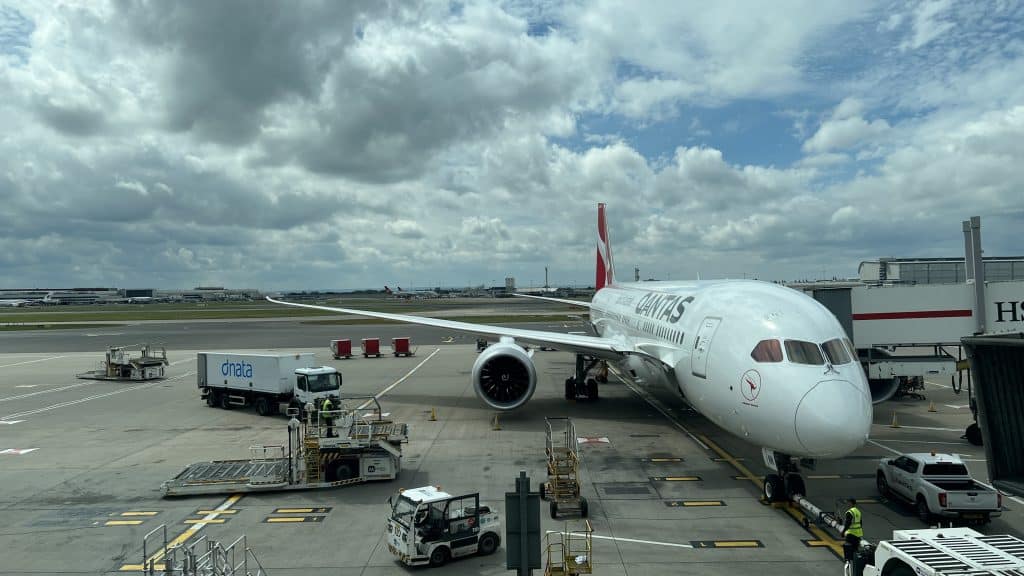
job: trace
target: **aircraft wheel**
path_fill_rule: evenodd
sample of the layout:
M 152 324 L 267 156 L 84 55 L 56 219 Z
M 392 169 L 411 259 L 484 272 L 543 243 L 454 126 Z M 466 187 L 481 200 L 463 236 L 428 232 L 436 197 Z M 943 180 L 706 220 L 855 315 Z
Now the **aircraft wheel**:
M 794 495 L 798 494 L 802 496 L 806 496 L 806 489 L 804 480 L 800 474 L 794 474 L 788 474 L 784 479 L 787 498 L 791 499 Z
M 566 379 L 565 384 L 565 398 L 568 400 L 574 400 L 576 396 L 575 393 L 575 384 L 574 379 L 570 377 Z
M 589 508 L 588 501 L 584 498 L 580 498 L 580 512 L 581 518 L 585 519 L 589 517 Z
M 782 501 L 784 497 L 784 485 L 782 477 L 777 474 L 767 474 L 764 480 L 764 496 L 769 503 L 774 502 Z
M 549 506 L 550 515 L 552 519 L 557 519 L 558 513 L 558 505 L 556 501 L 552 501 Z
M 540 483 L 539 488 L 539 494 L 540 500 L 546 500 L 547 498 L 547 493 L 546 486 L 547 488 L 547 483 Z
M 597 400 L 599 395 L 598 388 L 598 382 L 593 378 L 591 378 L 586 381 L 587 393 L 588 398 L 592 400 Z

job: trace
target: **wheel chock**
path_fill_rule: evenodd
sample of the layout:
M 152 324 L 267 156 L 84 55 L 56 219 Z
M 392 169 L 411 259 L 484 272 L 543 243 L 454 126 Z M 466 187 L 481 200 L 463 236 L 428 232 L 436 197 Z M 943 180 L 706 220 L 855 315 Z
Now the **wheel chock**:
M 937 410 L 934 404 L 934 401 L 931 401 L 930 403 L 927 411 L 931 413 L 935 413 L 938 411 Z
M 492 425 L 492 430 L 500 430 L 502 429 L 499 421 L 499 414 L 501 413 L 495 413 Z
M 437 421 L 436 408 L 432 407 L 430 410 L 430 415 L 428 420 L 431 421 Z
M 892 421 L 890 425 L 891 428 L 899 428 L 900 426 L 897 419 L 897 415 L 895 411 L 893 411 Z

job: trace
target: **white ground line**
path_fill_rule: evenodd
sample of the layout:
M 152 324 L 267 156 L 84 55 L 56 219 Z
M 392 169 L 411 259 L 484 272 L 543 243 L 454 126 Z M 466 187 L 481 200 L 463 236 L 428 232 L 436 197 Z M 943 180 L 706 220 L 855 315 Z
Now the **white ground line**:
M 40 413 L 97 399 L 132 391 L 156 386 L 168 382 L 196 374 L 193 372 L 190 372 L 171 378 L 159 380 L 136 386 L 121 389 L 80 399 L 65 402 L 33 410 L 8 415 L 0 418 L 0 420 L 6 420 Z
M 435 348 L 435 350 L 407 373 L 403 376 L 374 396 L 375 401 L 413 375 L 416 371 L 437 354 L 440 352 L 440 348 Z M 355 409 L 360 410 L 364 409 L 372 403 L 371 401 L 366 401 Z
M 67 357 L 64 355 L 55 356 L 39 359 L 20 362 L 9 364 L 4 365 L 0 365 L 0 368 L 3 368 L 16 366 L 35 363 L 42 362 L 49 360 L 57 359 Z
M 676 427 L 685 433 L 688 437 L 705 450 L 710 450 L 710 447 L 703 442 L 666 410 L 656 398 L 632 385 L 627 379 L 622 377 L 615 368 L 609 365 L 609 371 L 615 375 L 622 383 L 642 399 L 657 410 Z
M 0 402 L 3 402 L 31 397 L 39 395 L 63 391 L 79 387 L 88 386 L 96 384 L 100 380 L 85 380 L 87 381 L 78 382 L 74 384 L 27 393 L 9 397 L 0 398 Z M 193 359 L 189 358 L 170 363 L 169 366 L 171 366 L 192 360 Z
M 963 446 L 962 442 L 929 441 L 918 440 L 903 439 L 884 439 L 885 442 L 898 443 L 923 444 L 942 445 L 959 446 Z
M 609 540 L 620 542 L 626 542 L 644 544 L 693 549 L 693 545 L 689 544 L 685 544 L 665 542 L 644 540 L 626 538 L 609 536 L 591 535 L 591 538 Z M 552 531 L 545 531 L 549 534 L 565 534 L 564 532 Z

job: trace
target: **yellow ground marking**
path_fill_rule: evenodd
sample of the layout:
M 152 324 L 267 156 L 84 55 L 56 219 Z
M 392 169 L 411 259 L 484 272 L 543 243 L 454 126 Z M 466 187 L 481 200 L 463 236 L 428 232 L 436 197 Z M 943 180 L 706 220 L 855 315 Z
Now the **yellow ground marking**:
M 125 512 L 118 514 L 123 517 L 140 516 L 155 516 L 159 514 L 159 512 L 149 511 L 128 511 L 130 512 Z
M 650 458 L 649 461 L 652 462 L 681 462 L 684 460 L 681 458 Z
M 310 513 L 314 512 L 315 508 L 279 508 L 274 511 L 274 513 L 286 514 L 291 513 Z
M 204 515 L 215 514 L 220 515 L 235 514 L 239 511 L 235 509 L 231 509 L 229 510 L 223 510 L 219 511 L 213 510 L 197 510 L 195 514 L 200 515 Z
M 104 526 L 133 526 L 142 524 L 145 521 L 139 520 L 110 520 L 105 522 Z
M 824 542 L 826 547 L 839 557 L 843 559 L 842 543 L 832 537 L 826 532 L 809 521 L 800 509 L 788 502 L 784 509 L 795 520 L 806 528 L 816 539 Z M 764 485 L 763 480 L 755 475 L 743 464 L 734 457 L 704 435 L 699 435 L 700 439 L 720 457 L 740 472 L 743 477 L 753 482 L 762 490 Z
M 163 559 L 166 554 L 167 548 L 175 547 L 184 544 L 204 526 L 214 520 L 218 514 L 230 508 L 243 498 L 243 494 L 236 494 L 229 497 L 220 505 L 211 512 L 198 521 L 168 543 L 166 548 L 162 548 L 146 560 L 144 565 L 124 565 L 119 569 L 122 571 L 139 571 L 143 570 L 145 566 Z
M 305 522 L 307 518 L 303 517 L 273 517 L 265 519 L 267 523 L 286 523 Z
M 226 519 L 216 518 L 218 519 L 185 519 L 182 523 L 195 525 L 198 524 L 222 524 L 226 522 Z
M 684 501 L 681 506 L 688 507 L 718 506 L 725 506 L 724 502 L 720 501 Z
M 753 548 L 762 547 L 759 541 L 717 541 L 713 543 L 715 548 L 731 548 L 746 547 Z

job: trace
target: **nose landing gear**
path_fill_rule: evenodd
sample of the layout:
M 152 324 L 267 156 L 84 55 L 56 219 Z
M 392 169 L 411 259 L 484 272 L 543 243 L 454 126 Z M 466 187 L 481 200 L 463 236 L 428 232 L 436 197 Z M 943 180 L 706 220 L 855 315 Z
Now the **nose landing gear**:
M 777 472 L 765 475 L 763 494 L 765 499 L 770 503 L 790 501 L 796 495 L 806 496 L 805 482 L 799 470 L 798 461 L 790 456 L 765 449 L 762 450 L 766 465 Z

